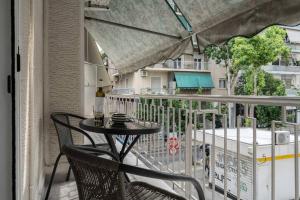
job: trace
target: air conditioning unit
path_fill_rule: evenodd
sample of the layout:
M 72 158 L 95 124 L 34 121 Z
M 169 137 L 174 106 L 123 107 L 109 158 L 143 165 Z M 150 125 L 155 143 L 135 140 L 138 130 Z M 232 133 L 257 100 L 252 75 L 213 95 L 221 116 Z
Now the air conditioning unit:
M 140 76 L 143 77 L 147 77 L 148 76 L 148 72 L 145 70 L 140 70 Z
M 288 131 L 275 131 L 275 144 L 277 145 L 286 144 L 290 143 L 290 132 Z

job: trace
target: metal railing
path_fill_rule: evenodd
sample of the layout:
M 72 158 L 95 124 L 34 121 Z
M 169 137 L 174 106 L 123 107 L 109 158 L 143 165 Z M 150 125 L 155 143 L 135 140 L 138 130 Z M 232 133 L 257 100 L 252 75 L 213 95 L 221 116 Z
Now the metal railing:
M 133 88 L 115 88 L 110 92 L 114 95 L 131 95 L 135 94 L 135 89 Z
M 209 66 L 209 62 L 205 62 L 191 61 L 179 61 L 175 60 L 175 61 L 170 60 L 163 63 L 163 66 L 167 68 L 178 69 L 185 69 L 202 70 L 208 70 Z
M 175 88 L 141 88 L 140 93 L 142 95 L 170 95 L 175 94 L 176 90 Z
M 142 136 L 134 147 L 132 151 L 136 156 L 136 163 L 143 162 L 150 167 L 156 170 L 172 173 L 189 175 L 197 179 L 201 184 L 207 199 L 226 199 L 232 197 L 238 199 L 299 199 L 299 153 L 298 136 L 300 129 L 300 124 L 286 122 L 286 107 L 295 106 L 299 108 L 300 104 L 300 97 L 265 97 L 243 96 L 202 96 L 174 95 L 170 96 L 164 95 L 132 95 L 128 96 L 112 95 L 106 95 L 107 112 L 122 112 L 135 119 L 148 123 L 159 123 L 162 128 L 159 134 L 148 135 Z M 281 107 L 281 118 L 272 119 L 271 127 L 262 129 L 258 128 L 259 120 L 247 115 L 248 111 L 236 116 L 236 128 L 227 128 L 228 116 L 225 108 L 230 103 L 238 104 L 245 109 L 261 106 Z M 195 192 L 189 184 L 173 182 L 169 184 L 178 192 L 184 195 L 189 199 L 194 199 Z M 294 182 L 294 187 L 290 186 Z

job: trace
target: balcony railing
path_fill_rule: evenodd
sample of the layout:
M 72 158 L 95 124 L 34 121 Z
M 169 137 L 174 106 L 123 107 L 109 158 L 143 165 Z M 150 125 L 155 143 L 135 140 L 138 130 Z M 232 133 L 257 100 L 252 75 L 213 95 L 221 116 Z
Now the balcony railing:
M 170 61 L 166 61 L 163 65 L 164 68 L 177 69 L 186 69 L 195 70 L 199 70 L 203 71 L 204 70 L 208 70 L 209 66 L 209 63 L 207 62 L 189 61 L 174 61 L 168 60 Z
M 194 177 L 201 183 L 207 199 L 224 199 L 225 195 L 239 199 L 299 199 L 299 150 L 298 137 L 300 130 L 300 125 L 295 123 L 287 122 L 286 107 L 300 107 L 300 98 L 274 97 L 232 96 L 201 96 L 133 95 L 129 96 L 107 95 L 106 100 L 107 113 L 118 112 L 126 113 L 142 123 L 158 123 L 162 125 L 161 133 L 141 137 L 132 151 L 136 156 L 136 163 L 142 162 L 154 169 L 179 174 L 186 174 Z M 270 128 L 257 128 L 260 120 L 249 116 L 247 111 L 252 105 L 256 107 L 263 106 L 275 106 L 281 110 L 281 115 L 273 118 Z M 237 104 L 245 110 L 236 117 L 236 128 L 227 128 L 229 114 L 225 112 L 224 106 Z M 193 200 L 195 192 L 190 185 L 171 181 L 170 185 L 178 192 Z
M 143 88 L 140 90 L 140 94 L 143 95 L 170 95 L 175 94 L 176 89 L 174 88 Z
M 286 74 L 290 73 L 291 74 L 296 73 L 300 73 L 300 66 L 296 66 L 292 65 L 288 66 L 278 65 L 268 65 L 263 67 L 264 70 L 270 73 L 279 73 Z
M 135 94 L 135 89 L 133 88 L 114 88 L 111 93 L 114 95 L 131 95 Z

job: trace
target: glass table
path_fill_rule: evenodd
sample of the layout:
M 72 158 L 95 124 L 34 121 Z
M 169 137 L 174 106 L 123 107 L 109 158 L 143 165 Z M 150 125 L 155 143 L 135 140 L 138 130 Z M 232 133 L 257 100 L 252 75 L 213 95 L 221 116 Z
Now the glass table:
M 126 122 L 123 124 L 114 124 L 111 120 L 106 118 L 104 121 L 104 125 L 98 125 L 94 120 L 94 118 L 90 118 L 82 120 L 79 124 L 80 128 L 86 131 L 102 134 L 104 134 L 113 154 L 117 156 L 121 162 L 123 161 L 126 156 L 140 137 L 140 136 L 145 135 L 152 134 L 160 132 L 161 128 L 159 124 L 151 122 L 139 121 L 134 121 Z M 120 135 L 125 137 L 125 138 L 120 151 L 117 150 L 115 140 L 114 142 L 113 136 L 117 136 Z M 129 138 L 132 140 L 129 142 Z M 128 147 L 126 147 L 128 143 Z

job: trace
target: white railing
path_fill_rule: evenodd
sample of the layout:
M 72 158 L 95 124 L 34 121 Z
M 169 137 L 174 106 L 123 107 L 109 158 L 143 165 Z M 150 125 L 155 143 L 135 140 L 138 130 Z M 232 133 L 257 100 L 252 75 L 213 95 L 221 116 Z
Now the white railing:
M 140 93 L 142 95 L 170 95 L 175 94 L 176 90 L 175 88 L 141 88 Z
M 115 88 L 110 92 L 114 95 L 131 95 L 135 94 L 135 89 L 133 88 Z
M 286 122 L 286 107 L 300 107 L 300 97 L 265 97 L 243 96 L 195 96 L 140 95 L 121 96 L 117 95 L 107 95 L 106 100 L 109 113 L 116 112 L 126 113 L 131 117 L 146 123 L 159 123 L 163 130 L 158 134 L 142 136 L 134 147 L 132 151 L 136 156 L 136 163 L 143 162 L 153 169 L 172 173 L 189 175 L 197 179 L 201 184 L 207 199 L 226 199 L 231 196 L 237 199 L 299 199 L 299 162 L 298 139 L 300 124 Z M 271 127 L 262 129 L 256 126 L 261 122 L 253 117 L 249 117 L 247 112 L 236 117 L 236 128 L 227 128 L 228 118 L 225 107 L 231 103 L 242 105 L 246 109 L 252 106 L 277 106 L 282 111 L 281 116 L 272 120 Z M 171 182 L 171 186 L 178 192 L 193 200 L 195 192 L 189 184 Z
M 207 62 L 189 61 L 175 61 L 169 60 L 164 63 L 163 64 L 164 67 L 174 69 L 186 69 L 201 70 L 208 70 L 209 66 L 209 63 Z

